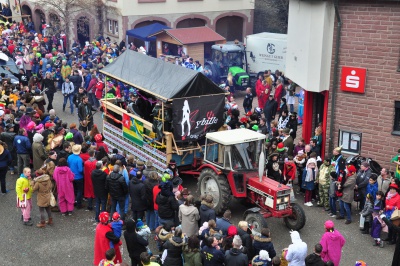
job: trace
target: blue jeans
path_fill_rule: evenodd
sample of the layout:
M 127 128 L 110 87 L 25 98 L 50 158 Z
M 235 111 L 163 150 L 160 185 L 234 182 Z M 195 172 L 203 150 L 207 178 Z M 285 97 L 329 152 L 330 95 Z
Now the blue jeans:
M 294 111 L 294 104 L 289 104 L 289 109 L 290 113 L 293 113 Z
M 336 215 L 337 212 L 336 203 L 337 198 L 335 197 L 329 197 L 329 201 L 330 209 L 332 214 Z
M 155 230 L 157 226 L 156 225 L 156 215 L 154 210 L 147 210 L 146 213 L 146 222 L 151 231 Z
M 99 221 L 99 219 L 100 209 L 102 212 L 107 210 L 106 209 L 107 198 L 103 198 L 97 197 L 95 199 L 96 204 L 95 209 L 95 219 L 98 223 Z
M 271 124 L 272 120 L 266 119 L 266 124 L 268 131 L 269 136 L 268 136 L 270 140 L 272 137 L 272 133 Z
M 339 200 L 340 206 L 340 214 L 343 218 L 345 215 L 345 211 L 347 216 L 346 220 L 347 219 L 349 221 L 353 220 L 351 218 L 351 204 L 349 203 L 344 202 L 341 200 Z
M 64 96 L 63 109 L 64 112 L 65 110 L 65 108 L 68 100 L 69 98 L 70 104 L 71 113 L 72 115 L 74 110 L 73 97 L 73 93 L 70 94 L 66 96 Z
M 125 208 L 125 196 L 121 196 L 123 197 L 115 198 L 111 198 L 111 207 L 110 216 L 112 216 L 116 210 L 116 207 L 117 203 L 119 204 L 120 208 L 124 210 Z M 119 212 L 120 216 L 121 216 L 121 220 L 125 221 L 125 213 L 123 212 Z
M 31 69 L 32 73 L 33 74 L 38 74 L 39 72 L 39 64 L 35 64 L 33 65 L 32 66 L 32 71 Z
M 74 180 L 73 182 L 74 188 L 74 192 L 76 196 L 77 207 L 80 208 L 82 207 L 83 190 L 84 186 L 84 182 L 83 177 L 82 179 Z
M 125 206 L 124 213 L 127 214 L 129 205 L 129 193 L 126 197 L 125 202 Z M 120 210 L 118 202 L 117 205 L 116 209 L 119 214 L 120 212 Z

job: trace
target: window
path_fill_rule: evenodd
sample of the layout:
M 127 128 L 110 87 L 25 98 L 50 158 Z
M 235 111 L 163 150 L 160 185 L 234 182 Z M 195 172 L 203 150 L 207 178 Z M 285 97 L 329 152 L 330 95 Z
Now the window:
M 392 134 L 395 135 L 400 135 L 400 101 L 395 101 L 395 114 L 394 121 L 393 130 Z
M 114 34 L 116 34 L 117 36 L 118 32 L 118 21 L 114 21 Z
M 118 35 L 118 21 L 109 19 L 107 19 L 108 27 L 108 33 L 115 35 Z
M 362 133 L 349 131 L 341 130 L 339 130 L 339 146 L 343 147 L 342 148 L 342 151 L 346 153 L 356 154 L 360 154 L 361 150 L 361 145 Z

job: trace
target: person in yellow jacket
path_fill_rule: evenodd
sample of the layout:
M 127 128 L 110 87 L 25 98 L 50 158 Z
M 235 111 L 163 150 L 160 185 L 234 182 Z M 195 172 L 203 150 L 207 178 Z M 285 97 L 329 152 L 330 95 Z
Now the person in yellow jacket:
M 64 82 L 66 78 L 70 76 L 72 71 L 71 67 L 67 64 L 67 60 L 63 59 L 65 60 L 62 60 L 61 75 L 63 79 Z
M 23 172 L 16 182 L 17 205 L 17 207 L 21 208 L 23 223 L 24 225 L 31 226 L 33 225 L 30 215 L 32 207 L 32 203 L 31 199 L 33 190 L 31 184 L 31 169 L 27 167 L 23 168 Z

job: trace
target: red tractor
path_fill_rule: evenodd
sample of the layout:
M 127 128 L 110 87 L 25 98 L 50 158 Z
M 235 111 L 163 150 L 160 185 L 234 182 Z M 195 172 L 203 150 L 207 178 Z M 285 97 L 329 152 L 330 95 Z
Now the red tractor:
M 196 171 L 183 171 L 187 174 L 198 174 L 198 189 L 202 195 L 207 194 L 211 194 L 214 199 L 215 210 L 218 214 L 222 214 L 228 207 L 232 196 L 238 199 L 242 199 L 248 203 L 252 203 L 253 207 L 245 211 L 244 218 L 251 225 L 254 230 L 259 232 L 261 228 L 267 226 L 265 218 L 272 217 L 283 218 L 286 225 L 289 229 L 298 230 L 304 227 L 306 220 L 305 214 L 303 210 L 298 204 L 290 202 L 290 194 L 291 188 L 264 176 L 265 160 L 264 153 L 266 136 L 251 130 L 245 129 L 237 129 L 233 130 L 215 132 L 206 134 L 206 139 L 203 163 Z

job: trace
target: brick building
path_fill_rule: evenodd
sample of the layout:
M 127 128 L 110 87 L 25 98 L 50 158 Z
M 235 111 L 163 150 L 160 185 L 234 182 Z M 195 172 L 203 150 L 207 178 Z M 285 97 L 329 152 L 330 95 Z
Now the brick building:
M 342 81 L 340 74 L 337 88 L 336 103 L 334 107 L 334 113 L 333 144 L 342 144 L 344 148 L 348 147 L 347 152 L 358 153 L 366 157 L 370 157 L 376 160 L 383 166 L 395 169 L 394 165 L 390 164 L 390 160 L 397 152 L 400 147 L 400 71 L 399 67 L 400 51 L 400 1 L 344 1 L 339 4 L 339 13 L 342 23 L 339 56 L 339 75 L 342 71 L 343 66 L 363 68 L 367 70 L 366 74 L 365 93 L 356 93 L 344 91 L 341 85 Z M 326 137 L 329 138 L 330 122 L 332 116 L 328 115 Z M 332 89 L 331 85 L 329 102 L 332 103 Z M 350 139 L 349 147 L 345 142 L 348 135 Z M 333 54 L 332 67 L 332 74 L 334 66 L 334 56 Z M 330 103 L 328 110 L 330 115 L 332 106 Z M 337 37 L 337 26 L 333 35 Z
M 313 134 L 316 124 L 321 122 L 324 130 L 324 140 L 325 154 L 331 154 L 331 150 L 335 147 L 341 145 L 345 155 L 359 154 L 377 160 L 382 166 L 394 171 L 396 165 L 389 163 L 400 147 L 400 77 L 400 1 L 355 0 L 339 1 L 306 1 L 290 0 L 296 11 L 301 6 L 310 12 L 318 6 L 325 5 L 324 9 L 327 14 L 320 28 L 322 37 L 332 42 L 325 45 L 327 50 L 321 50 L 321 76 L 316 75 L 316 71 L 310 75 L 298 84 L 307 90 L 305 98 L 305 119 L 303 129 L 303 137 L 308 140 Z M 298 58 L 289 55 L 295 55 L 297 51 L 293 52 L 295 48 L 288 47 L 288 59 L 287 66 L 296 64 Z M 314 73 L 319 81 L 318 86 L 310 86 Z M 303 78 L 293 71 L 288 71 L 288 76 L 297 76 L 299 80 Z M 291 13 L 289 9 L 289 36 L 291 31 Z M 315 42 L 322 41 L 321 36 L 316 36 Z M 318 26 L 314 26 L 313 31 L 318 33 Z M 308 55 L 305 59 L 310 60 L 314 56 Z M 315 21 L 311 19 L 308 23 L 315 25 Z M 361 75 L 366 70 L 366 76 Z M 326 78 L 323 72 L 328 73 Z M 318 50 L 312 52 L 319 54 Z

